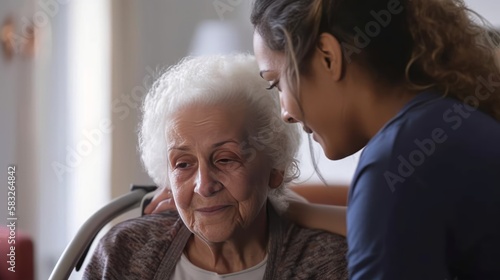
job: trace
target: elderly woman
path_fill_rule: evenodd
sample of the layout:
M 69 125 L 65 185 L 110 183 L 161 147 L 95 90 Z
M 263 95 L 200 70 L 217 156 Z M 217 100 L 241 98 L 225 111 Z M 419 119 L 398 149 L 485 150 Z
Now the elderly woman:
M 159 186 L 170 186 L 177 211 L 150 215 L 126 221 L 114 227 L 101 241 L 85 273 L 85 278 L 92 279 L 346 279 L 345 239 L 338 235 L 316 230 L 302 228 L 275 213 L 284 208 L 283 197 L 285 184 L 297 177 L 296 155 L 300 138 L 296 127 L 281 123 L 278 95 L 265 90 L 266 83 L 256 74 L 258 69 L 253 57 L 248 55 L 187 58 L 171 68 L 155 83 L 144 104 L 144 116 L 140 133 L 140 148 L 143 162 L 149 174 Z

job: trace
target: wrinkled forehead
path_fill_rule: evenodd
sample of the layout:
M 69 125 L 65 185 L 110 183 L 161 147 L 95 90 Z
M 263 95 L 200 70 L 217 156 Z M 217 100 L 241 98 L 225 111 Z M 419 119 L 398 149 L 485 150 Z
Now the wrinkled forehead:
M 192 104 L 188 106 L 183 106 L 167 116 L 165 132 L 165 138 L 168 146 L 174 145 L 189 144 L 193 145 L 204 142 L 215 142 L 225 141 L 229 139 L 236 141 L 242 142 L 249 138 L 253 133 L 255 125 L 251 118 L 246 104 L 223 103 L 218 105 L 196 104 Z

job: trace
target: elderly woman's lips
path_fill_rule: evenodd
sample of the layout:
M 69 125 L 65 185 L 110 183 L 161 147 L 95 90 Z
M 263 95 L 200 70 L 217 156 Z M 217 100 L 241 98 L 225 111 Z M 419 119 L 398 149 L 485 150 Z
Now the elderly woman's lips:
M 303 126 L 303 130 L 307 133 L 310 134 L 314 132 L 309 128 L 305 126 Z
M 226 205 L 218 205 L 220 206 L 216 206 L 201 208 L 197 209 L 196 211 L 203 213 L 214 213 L 218 211 L 222 210 L 230 206 Z

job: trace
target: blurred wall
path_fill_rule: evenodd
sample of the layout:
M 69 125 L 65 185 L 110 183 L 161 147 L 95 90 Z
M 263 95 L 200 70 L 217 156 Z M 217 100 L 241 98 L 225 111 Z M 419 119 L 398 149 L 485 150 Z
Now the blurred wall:
M 144 96 L 158 74 L 167 67 L 176 63 L 183 57 L 190 54 L 190 50 L 199 50 L 200 46 L 193 46 L 194 40 L 193 36 L 202 22 L 227 24 L 236 28 L 240 33 L 241 42 L 233 47 L 233 51 L 252 51 L 252 30 L 248 18 L 250 6 L 250 1 L 227 1 L 171 0 L 173 1 L 155 0 L 140 1 L 132 0 L 123 1 L 113 1 L 112 12 L 112 118 L 115 126 L 112 143 L 112 197 L 127 192 L 130 183 L 152 183 L 147 174 L 143 171 L 137 150 L 137 128 L 140 117 L 140 105 Z M 217 2 L 226 4 L 221 6 Z
M 492 23 L 495 27 L 500 28 L 500 15 L 499 17 L 500 9 L 500 1 L 496 0 L 465 0 L 464 2 L 472 9 L 474 10 L 485 18 Z

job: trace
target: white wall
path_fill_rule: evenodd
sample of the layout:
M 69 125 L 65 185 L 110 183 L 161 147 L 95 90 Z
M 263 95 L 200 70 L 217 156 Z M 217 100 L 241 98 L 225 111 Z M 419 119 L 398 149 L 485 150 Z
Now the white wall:
M 465 2 L 469 7 L 477 12 L 484 17 L 494 25 L 498 28 L 500 28 L 500 1 L 496 0 L 465 0 Z
M 230 47 L 235 51 L 252 51 L 252 29 L 248 19 L 250 5 L 250 1 L 242 1 L 234 6 L 227 4 L 226 10 L 218 10 L 213 1 L 185 0 L 170 1 L 158 0 L 139 1 L 133 0 L 113 1 L 113 51 L 112 98 L 116 103 L 115 110 L 112 114 L 113 122 L 115 126 L 112 143 L 113 150 L 112 163 L 112 175 L 111 184 L 113 197 L 127 192 L 131 183 L 140 183 L 145 184 L 152 183 L 147 174 L 143 171 L 137 151 L 137 128 L 139 120 L 139 107 L 142 101 L 133 98 L 143 96 L 159 72 L 167 67 L 176 63 L 183 57 L 189 54 L 196 47 L 192 45 L 194 35 L 200 23 L 205 21 L 227 24 L 232 28 L 240 33 L 241 42 Z M 219 0 L 224 3 L 235 3 L 239 1 Z M 130 105 L 125 104 L 130 97 Z
M 0 83 L 1 87 L 0 102 L 0 178 L 2 185 L 0 192 L 0 215 L 2 227 L 6 225 L 7 209 L 7 166 L 12 164 L 16 165 L 15 200 L 16 229 L 18 233 L 23 232 L 33 237 L 36 255 L 41 256 L 38 244 L 42 243 L 41 237 L 42 231 L 38 216 L 33 213 L 38 213 L 41 205 L 39 198 L 41 191 L 39 162 L 40 158 L 39 144 L 43 136 L 40 133 L 40 121 L 41 111 L 39 105 L 41 97 L 37 88 L 35 69 L 38 59 L 22 52 L 20 48 L 24 39 L 19 39 L 15 42 L 16 50 L 12 58 L 8 60 L 0 52 Z M 32 19 L 35 9 L 34 1 L 28 0 L 18 1 L 14 0 L 0 1 L 0 23 L 4 23 L 7 16 L 11 16 L 15 24 L 14 33 L 20 38 L 27 38 L 27 34 L 23 30 L 26 26 L 24 19 Z M 6 259 L 3 251 L 0 259 L 3 263 Z M 0 242 L 5 242 L 5 236 L 1 236 Z

